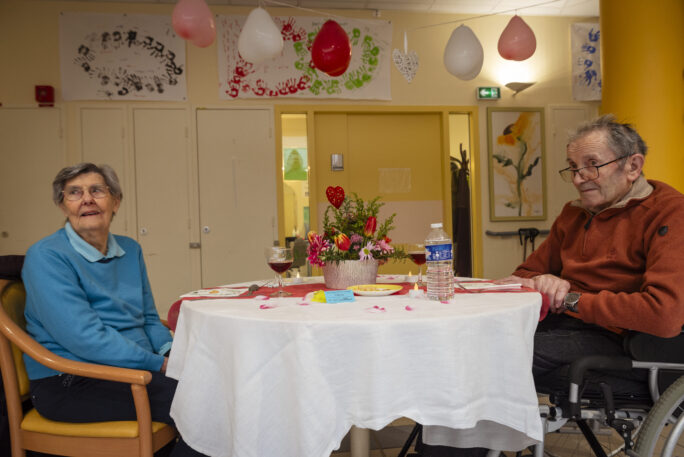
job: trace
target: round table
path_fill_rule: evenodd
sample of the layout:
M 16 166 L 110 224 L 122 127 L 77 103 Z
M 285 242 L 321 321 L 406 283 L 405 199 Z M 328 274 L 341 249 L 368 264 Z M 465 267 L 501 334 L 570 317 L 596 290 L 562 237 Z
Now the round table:
M 213 457 L 328 457 L 352 426 L 378 430 L 403 416 L 423 424 L 448 428 L 425 427 L 426 442 L 437 444 L 457 439 L 463 447 L 480 446 L 516 451 L 543 439 L 531 369 L 533 338 L 541 304 L 541 294 L 530 292 L 511 293 L 459 293 L 448 304 L 403 296 L 357 297 L 354 303 L 314 303 L 298 297 L 266 300 L 241 298 L 185 301 L 182 306 L 166 375 L 180 380 L 170 413 L 185 440 L 194 448 Z

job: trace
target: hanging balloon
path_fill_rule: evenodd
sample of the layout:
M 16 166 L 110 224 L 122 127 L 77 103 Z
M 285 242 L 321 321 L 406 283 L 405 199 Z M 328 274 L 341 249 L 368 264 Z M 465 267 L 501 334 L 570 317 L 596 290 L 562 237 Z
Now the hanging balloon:
M 191 41 L 198 46 L 203 47 L 209 46 L 214 41 L 216 33 L 214 19 L 212 13 L 204 0 L 179 0 L 175 6 L 172 15 L 172 23 L 174 31 L 181 37 Z
M 213 43 L 215 39 L 216 35 L 216 31 L 215 24 L 213 18 L 209 18 L 212 20 L 201 27 L 199 29 L 191 39 L 192 44 L 201 48 L 207 47 Z
M 460 79 L 465 80 L 470 80 L 476 77 L 480 72 L 482 68 L 484 55 L 482 46 L 480 42 L 473 32 L 468 26 L 461 25 L 452 32 L 445 49 L 444 54 L 444 65 L 449 72 Z
M 338 23 L 332 20 L 328 20 L 322 26 L 315 38 L 311 49 L 312 61 L 316 68 L 331 76 L 338 76 L 344 73 L 348 67 L 351 60 L 351 47 L 348 35 Z
M 503 58 L 509 60 L 522 61 L 527 59 L 533 55 L 536 49 L 536 39 L 533 31 L 519 16 L 515 15 L 509 22 L 499 38 L 498 45 L 498 52 Z
M 241 57 L 245 60 L 252 63 L 259 63 L 277 56 L 281 54 L 284 44 L 280 29 L 276 25 L 267 11 L 259 7 L 250 12 L 242 29 L 238 41 L 238 50 Z

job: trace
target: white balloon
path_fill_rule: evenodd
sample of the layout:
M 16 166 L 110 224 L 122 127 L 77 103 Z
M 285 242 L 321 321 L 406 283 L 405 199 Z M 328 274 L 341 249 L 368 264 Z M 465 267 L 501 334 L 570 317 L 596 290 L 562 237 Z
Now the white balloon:
M 255 63 L 259 63 L 277 56 L 281 53 L 284 45 L 282 36 L 280 31 L 267 11 L 260 7 L 250 12 L 242 29 L 238 41 L 238 50 L 243 59 L 249 62 Z
M 470 80 L 476 77 L 480 72 L 482 68 L 484 55 L 482 45 L 471 29 L 467 26 L 461 25 L 452 32 L 444 51 L 444 65 L 449 72 L 460 79 L 465 80 Z

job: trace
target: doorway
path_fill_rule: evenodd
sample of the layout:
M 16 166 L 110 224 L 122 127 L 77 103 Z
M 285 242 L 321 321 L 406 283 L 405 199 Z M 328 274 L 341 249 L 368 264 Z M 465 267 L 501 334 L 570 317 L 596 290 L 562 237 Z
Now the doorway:
M 453 226 L 451 155 L 460 159 L 458 145 L 463 144 L 467 154 L 468 188 L 476 189 L 472 171 L 477 158 L 470 150 L 477 145 L 473 132 L 476 128 L 477 112 L 476 107 L 452 109 L 414 107 L 408 108 L 348 107 L 298 107 L 284 106 L 275 108 L 280 168 L 286 170 L 285 156 L 291 148 L 293 118 L 297 119 L 306 138 L 298 137 L 300 148 L 306 146 L 307 178 L 306 183 L 308 190 L 307 207 L 308 225 L 313 230 L 321 231 L 322 215 L 328 204 L 325 191 L 328 186 L 342 186 L 347 194 L 354 192 L 365 200 L 380 196 L 385 205 L 381 208 L 380 220 L 396 212 L 395 227 L 390 234 L 394 244 L 423 243 L 431 222 L 442 222 L 450 234 Z M 471 275 L 477 271 L 479 249 L 477 236 L 473 236 L 475 224 L 468 220 L 467 228 L 471 241 L 468 263 Z M 391 262 L 381 267 L 380 272 L 388 274 L 418 273 L 414 264 L 408 262 Z M 286 208 L 291 212 L 290 190 L 284 188 L 286 183 L 281 172 L 280 193 L 280 215 Z M 280 236 L 282 240 L 291 235 L 293 225 L 280 227 Z M 479 201 L 479 193 L 469 192 L 468 202 Z M 471 208 L 470 219 L 479 215 L 479 208 Z M 331 161 L 333 153 L 341 163 L 333 167 Z

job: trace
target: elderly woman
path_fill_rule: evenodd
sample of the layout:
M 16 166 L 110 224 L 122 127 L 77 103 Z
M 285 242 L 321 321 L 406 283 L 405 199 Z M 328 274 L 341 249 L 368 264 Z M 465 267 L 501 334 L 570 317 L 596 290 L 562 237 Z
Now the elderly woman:
M 112 167 L 83 163 L 60 170 L 53 183 L 53 200 L 66 216 L 67 220 L 64 227 L 30 247 L 26 256 L 22 274 L 27 293 L 26 311 L 27 330 L 36 341 L 60 356 L 74 360 L 151 371 L 153 381 L 147 386 L 153 420 L 173 424 L 169 412 L 177 381 L 164 376 L 172 340 L 171 334 L 161 322 L 155 307 L 140 246 L 131 238 L 111 234 L 109 230 L 112 219 L 121 204 L 122 191 Z M 40 414 L 52 420 L 71 422 L 89 422 L 119 420 L 135 420 L 135 411 L 129 385 L 59 373 L 25 356 L 33 404 Z M 172 451 L 172 456 L 202 455 L 190 448 L 181 438 Z

